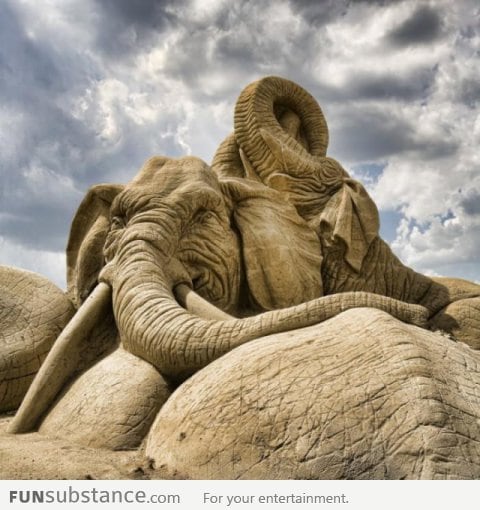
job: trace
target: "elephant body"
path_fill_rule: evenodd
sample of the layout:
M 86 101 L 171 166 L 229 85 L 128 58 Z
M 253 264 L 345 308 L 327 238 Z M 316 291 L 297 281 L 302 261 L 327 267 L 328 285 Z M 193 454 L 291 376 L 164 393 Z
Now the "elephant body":
M 67 293 L 57 296 L 65 311 L 51 300 L 51 310 L 38 309 L 38 320 L 61 332 L 10 425 L 9 432 L 25 432 L 36 426 L 41 434 L 95 448 L 137 449 L 146 436 L 146 454 L 154 459 L 157 473 L 192 478 L 478 478 L 478 352 L 471 348 L 480 348 L 480 286 L 455 279 L 432 279 L 404 266 L 380 237 L 378 210 L 362 184 L 352 179 L 339 163 L 327 156 L 328 130 L 322 111 L 312 96 L 290 81 L 270 76 L 247 87 L 241 94 L 236 107 L 234 133 L 219 147 L 211 168 L 198 158 L 151 157 L 128 185 L 103 184 L 91 187 L 74 217 L 67 247 Z M 7 302 L 0 314 L 18 337 L 32 323 L 21 302 Z M 14 354 L 6 364 L 7 396 L 12 394 L 17 362 L 28 365 L 29 354 L 19 356 L 4 346 L 2 351 Z M 16 408 L 28 382 L 17 393 L 17 401 L 0 396 L 3 409 Z M 442 329 L 449 337 L 426 329 Z
M 322 243 L 324 258 L 324 263 L 322 269 L 322 278 L 325 283 L 325 293 L 330 294 L 352 291 L 362 291 L 375 293 L 396 298 L 409 303 L 416 303 L 426 307 L 431 315 L 437 312 L 450 303 L 451 298 L 446 286 L 404 265 L 393 253 L 390 247 L 380 237 L 376 237 L 369 245 L 361 271 L 355 271 L 344 260 L 342 245 L 329 246 L 326 242 Z
M 313 97 L 292 81 L 272 76 L 250 84 L 241 93 L 235 108 L 234 131 L 220 146 L 212 161 L 212 169 L 222 178 L 233 176 L 259 181 L 281 193 L 285 201 L 295 206 L 296 210 L 318 237 L 321 245 L 323 290 L 325 294 L 357 291 L 370 292 L 421 305 L 428 309 L 432 328 L 442 328 L 477 347 L 477 333 L 464 333 L 465 317 L 476 316 L 478 307 L 472 301 L 466 301 L 445 311 L 447 306 L 459 300 L 480 297 L 480 286 L 458 279 L 432 279 L 406 266 L 395 256 L 389 246 L 379 237 L 379 215 L 375 204 L 361 183 L 352 179 L 337 161 L 327 157 L 328 129 L 322 110 Z
M 63 390 L 39 426 L 39 432 L 54 438 L 62 438 L 88 447 L 107 448 L 112 450 L 133 449 L 139 446 L 149 429 L 158 411 L 168 398 L 171 392 L 164 378 L 148 363 L 119 348 L 83 372 Z
M 478 426 L 480 415 L 480 354 L 461 343 L 455 343 L 443 336 L 403 323 L 380 311 L 356 309 L 345 312 L 326 322 L 300 330 L 270 336 L 239 347 L 196 374 L 179 388 L 160 411 L 147 439 L 146 452 L 165 477 L 177 472 L 182 478 L 203 479 L 430 479 L 441 478 L 478 479 L 480 475 L 480 432 Z
M 5 266 L 0 267 L 0 411 L 14 410 L 18 407 L 35 375 L 56 338 L 74 314 L 74 309 L 71 303 L 61 290 L 45 278 L 37 274 Z

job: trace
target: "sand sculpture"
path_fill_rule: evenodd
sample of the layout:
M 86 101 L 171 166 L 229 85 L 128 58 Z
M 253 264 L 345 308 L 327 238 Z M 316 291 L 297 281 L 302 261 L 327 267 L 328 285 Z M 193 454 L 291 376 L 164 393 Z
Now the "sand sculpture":
M 327 156 L 328 128 L 317 100 L 295 83 L 278 77 L 268 77 L 246 86 L 236 103 L 233 132 L 220 146 L 210 167 L 197 158 L 151 158 L 128 186 L 101 184 L 90 189 L 73 219 L 67 250 L 67 293 L 37 275 L 8 267 L 0 267 L 0 409 L 3 413 L 0 441 L 0 475 L 4 478 L 123 478 L 148 477 L 215 478 L 480 478 L 480 286 L 463 280 L 425 277 L 402 264 L 379 235 L 378 209 L 361 183 L 351 178 L 340 163 Z

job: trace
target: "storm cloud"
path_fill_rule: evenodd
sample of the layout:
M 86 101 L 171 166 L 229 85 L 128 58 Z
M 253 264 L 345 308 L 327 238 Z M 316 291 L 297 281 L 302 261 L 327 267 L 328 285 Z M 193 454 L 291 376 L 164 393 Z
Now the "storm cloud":
M 296 81 L 315 96 L 323 108 L 331 131 L 329 152 L 363 180 L 379 204 L 384 221 L 383 230 L 399 257 L 419 270 L 480 280 L 479 160 L 477 154 L 480 131 L 478 108 L 480 99 L 479 8 L 475 1 L 331 1 L 269 0 L 262 2 L 213 0 L 149 1 L 107 0 L 57 0 L 40 5 L 33 0 L 0 2 L 0 262 L 38 271 L 64 286 L 64 250 L 72 216 L 89 186 L 102 182 L 128 182 L 147 158 L 157 153 L 175 157 L 192 153 L 209 162 L 218 145 L 232 129 L 234 103 L 243 86 L 262 76 L 276 74 Z
M 442 19 L 441 8 L 427 5 L 420 6 L 404 21 L 393 29 L 388 36 L 389 40 L 395 44 L 402 46 L 406 46 L 416 44 L 423 44 L 430 43 L 436 40 L 441 36 L 442 24 Z

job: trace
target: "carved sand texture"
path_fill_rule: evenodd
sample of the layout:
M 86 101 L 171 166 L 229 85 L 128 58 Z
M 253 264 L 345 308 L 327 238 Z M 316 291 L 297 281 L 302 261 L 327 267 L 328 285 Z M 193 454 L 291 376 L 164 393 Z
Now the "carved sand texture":
M 85 479 L 89 480 L 96 479 L 105 480 L 142 479 L 155 477 L 142 451 L 114 452 L 104 449 L 89 448 L 76 445 L 66 440 L 52 439 L 37 433 L 32 433 L 13 436 L 4 432 L 9 423 L 9 418 L 0 418 L 0 479 L 52 480 L 57 479 Z
M 174 394 L 160 412 L 147 440 L 146 454 L 154 459 L 156 467 L 166 474 L 176 471 L 188 478 L 262 479 L 266 478 L 333 479 L 355 478 L 410 479 L 460 478 L 477 479 L 480 475 L 480 451 L 478 431 L 480 392 L 479 353 L 439 335 L 402 323 L 381 311 L 359 309 L 346 312 L 320 325 L 268 337 L 237 349 L 195 375 Z
M 17 408 L 40 366 L 56 338 L 73 314 L 74 310 L 72 304 L 63 292 L 47 279 L 39 275 L 10 267 L 0 266 L 0 411 L 12 410 Z
M 221 177 L 225 178 L 232 177 L 237 177 L 241 178 L 246 177 L 244 167 L 241 158 L 238 144 L 233 133 L 232 133 L 221 143 L 216 152 L 212 161 L 212 168 L 215 168 L 216 173 Z
M 170 391 L 164 379 L 151 365 L 121 349 L 117 350 L 102 359 L 69 384 L 58 398 L 39 427 L 39 432 L 53 438 L 60 438 L 89 447 L 106 448 L 113 450 L 133 449 L 139 446 L 150 427 L 158 411 L 170 395 Z
M 42 277 L 19 270 L 0 268 L 0 410 L 19 409 L 0 438 L 0 475 L 7 477 L 87 477 L 126 478 L 162 476 L 196 478 L 470 478 L 480 477 L 479 428 L 480 285 L 455 278 L 429 278 L 404 265 L 379 236 L 379 211 L 364 186 L 327 154 L 328 128 L 318 102 L 299 85 L 279 77 L 266 77 L 244 88 L 235 107 L 233 132 L 219 147 L 211 167 L 196 157 L 151 157 L 127 185 L 99 184 L 88 190 L 73 219 L 67 247 L 67 287 L 76 312 L 65 295 Z M 109 450 L 137 448 L 138 456 L 114 456 Z M 152 471 L 142 449 L 148 436 L 147 454 L 155 460 L 156 471 Z M 40 434 L 12 435 L 34 430 L 40 425 Z M 59 447 L 69 453 L 55 461 Z
M 480 297 L 473 297 L 475 298 L 463 299 L 450 303 L 447 307 L 431 319 L 431 324 L 432 329 L 439 330 L 447 333 L 457 340 L 464 343 L 477 350 L 480 350 Z

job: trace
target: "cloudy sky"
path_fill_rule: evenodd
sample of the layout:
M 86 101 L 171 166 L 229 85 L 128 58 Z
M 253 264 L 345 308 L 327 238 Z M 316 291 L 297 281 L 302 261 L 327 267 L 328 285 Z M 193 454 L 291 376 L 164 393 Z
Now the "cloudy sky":
M 480 281 L 480 116 L 480 8 L 477 0 L 396 1 L 288 0 L 242 1 L 206 0 L 181 1 L 127 0 L 0 0 L 0 263 L 19 266 L 44 274 L 63 287 L 65 268 L 64 250 L 73 213 L 89 186 L 101 182 L 128 182 L 147 158 L 157 153 L 175 157 L 191 153 L 210 162 L 218 145 L 232 129 L 233 106 L 243 86 L 263 76 L 276 74 L 296 81 L 315 96 L 324 110 L 330 129 L 329 153 L 366 184 L 381 209 L 382 234 L 405 263 L 428 274 L 457 276 Z

